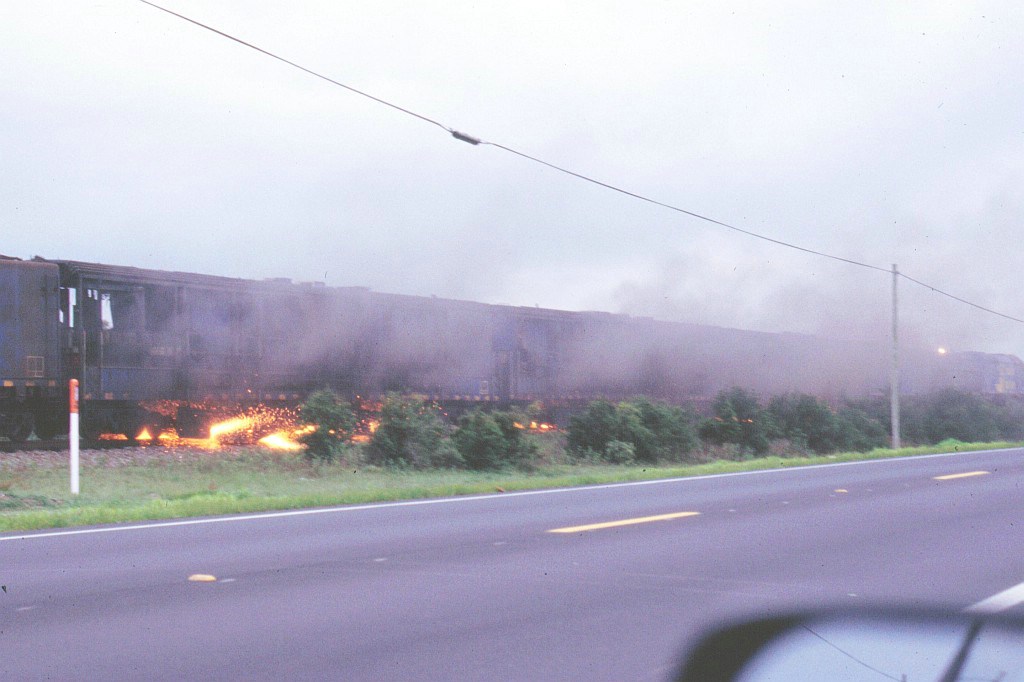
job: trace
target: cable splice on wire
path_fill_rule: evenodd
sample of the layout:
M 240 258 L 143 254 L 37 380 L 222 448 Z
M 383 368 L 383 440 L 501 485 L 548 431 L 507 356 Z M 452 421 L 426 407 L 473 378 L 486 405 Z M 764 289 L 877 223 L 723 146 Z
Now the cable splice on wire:
M 455 138 L 473 145 L 477 145 L 481 144 L 482 140 L 464 133 L 457 131 L 453 129 L 449 129 L 449 131 L 452 135 Z
M 137 0 L 144 4 L 214 33 L 339 87 L 393 109 L 443 129 L 456 139 L 470 144 L 491 146 L 562 173 L 645 202 L 764 241 L 805 253 L 879 272 L 891 273 L 890 269 L 812 249 L 761 234 L 670 204 L 646 196 L 565 168 L 499 143 L 487 141 L 456 130 L 438 121 L 343 83 L 213 27 L 161 6 L 149 0 Z M 964 304 L 1015 322 L 1024 323 L 1023 319 L 999 312 L 956 296 L 900 272 L 898 276 L 920 286 Z

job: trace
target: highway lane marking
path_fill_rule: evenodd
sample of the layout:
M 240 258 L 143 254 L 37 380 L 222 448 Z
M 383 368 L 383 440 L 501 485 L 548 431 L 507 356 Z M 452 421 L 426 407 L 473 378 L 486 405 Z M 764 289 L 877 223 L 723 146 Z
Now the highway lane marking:
M 1014 586 L 978 602 L 964 609 L 964 612 L 971 613 L 995 613 L 1009 609 L 1018 605 L 1024 602 L 1024 582 Z
M 786 468 L 713 474 L 701 476 L 678 477 L 572 487 L 555 488 L 536 490 L 366 504 L 260 513 L 243 514 L 182 520 L 107 526 L 0 536 L 0 542 L 104 533 L 149 530 L 174 527 L 260 520 L 322 514 L 328 514 L 400 507 L 463 503 L 485 500 L 506 499 L 529 496 L 568 493 L 583 493 L 607 489 L 653 485 L 660 485 L 745 476 L 795 474 L 804 471 L 813 471 L 818 469 L 857 466 L 885 465 L 907 461 L 970 456 L 1020 450 L 1020 448 L 1004 448 L 1006 449 L 948 453 L 821 464 L 795 468 Z
M 653 522 L 669 520 L 699 515 L 699 512 L 689 511 L 650 516 L 595 523 L 575 526 L 551 529 L 546 532 L 550 533 L 573 533 L 590 531 Z
M 991 474 L 989 471 L 972 471 L 974 472 L 969 472 L 936 476 L 932 478 L 935 480 L 941 481 L 985 475 Z

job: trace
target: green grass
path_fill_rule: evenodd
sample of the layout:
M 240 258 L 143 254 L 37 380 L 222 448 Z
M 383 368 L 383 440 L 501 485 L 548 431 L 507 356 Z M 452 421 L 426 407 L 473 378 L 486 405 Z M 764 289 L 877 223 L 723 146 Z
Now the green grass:
M 782 457 L 775 456 L 737 461 L 721 460 L 692 465 L 622 466 L 586 463 L 544 465 L 531 472 L 416 471 L 358 467 L 342 463 L 311 465 L 300 456 L 245 450 L 226 456 L 214 452 L 177 461 L 171 458 L 140 465 L 82 467 L 80 496 L 69 494 L 67 467 L 25 466 L 6 469 L 0 457 L 0 531 L 26 530 L 137 521 L 487 493 L 738 472 L 946 452 L 1019 447 L 1019 443 L 964 444 L 952 441 L 935 446 L 817 456 Z

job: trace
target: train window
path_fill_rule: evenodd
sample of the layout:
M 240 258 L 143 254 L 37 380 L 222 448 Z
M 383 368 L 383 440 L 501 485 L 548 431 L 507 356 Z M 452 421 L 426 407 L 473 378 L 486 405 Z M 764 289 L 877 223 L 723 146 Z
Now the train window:
M 104 330 L 110 330 L 114 328 L 113 313 L 111 303 L 111 294 L 105 292 L 100 295 L 100 312 L 101 328 Z
M 202 359 L 205 355 L 206 351 L 206 345 L 202 336 L 194 331 L 188 334 L 188 341 L 189 349 L 192 359 L 197 361 Z
M 98 291 L 94 289 L 85 289 L 85 296 L 80 311 L 80 317 L 82 325 L 90 332 L 96 332 L 100 330 L 100 295 Z
M 176 312 L 176 291 L 170 287 L 150 287 L 145 290 L 145 308 L 146 330 L 154 332 L 164 332 L 170 328 Z
M 142 329 L 145 323 L 144 314 L 144 290 L 140 287 L 114 289 L 109 293 L 112 316 L 112 321 L 116 321 L 117 327 L 122 331 L 128 330 L 137 331 Z
M 104 331 L 112 330 L 116 326 L 121 329 L 132 329 L 138 327 L 139 317 L 139 307 L 137 303 L 137 296 L 140 292 L 135 289 L 115 289 L 111 290 L 87 289 L 86 294 L 85 308 L 82 312 L 83 316 L 83 323 L 90 329 L 96 329 L 98 322 L 98 329 Z
M 239 295 L 231 302 L 230 311 L 230 318 L 232 322 L 239 323 L 243 326 L 251 324 L 254 317 L 255 309 L 255 302 L 251 296 L 243 295 Z
M 74 328 L 76 320 L 77 290 L 70 287 L 61 287 L 59 317 L 60 323 L 65 325 L 69 328 Z
M 190 292 L 190 316 L 193 328 L 202 329 L 219 333 L 230 328 L 233 322 L 240 317 L 241 313 L 232 295 L 228 292 L 195 290 Z

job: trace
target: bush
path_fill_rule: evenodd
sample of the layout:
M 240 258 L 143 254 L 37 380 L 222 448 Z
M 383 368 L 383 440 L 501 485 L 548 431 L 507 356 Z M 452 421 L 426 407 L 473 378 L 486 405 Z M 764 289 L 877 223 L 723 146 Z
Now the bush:
M 807 394 L 787 394 L 771 398 L 767 410 L 771 418 L 771 426 L 774 430 L 773 437 L 784 438 L 795 444 L 803 446 L 818 454 L 823 454 L 840 451 L 851 451 L 866 452 L 886 444 L 887 436 L 884 426 L 861 409 L 849 403 L 835 411 L 819 399 Z
M 837 412 L 837 418 L 842 435 L 842 449 L 847 451 L 862 452 L 868 452 L 876 448 L 885 447 L 889 442 L 889 437 L 885 425 L 862 410 L 851 405 L 845 405 Z
M 602 456 L 609 441 L 616 439 L 618 420 L 615 406 L 610 402 L 603 400 L 591 401 L 582 413 L 571 415 L 567 439 L 568 447 L 578 454 L 589 451 Z
M 653 440 L 648 442 L 643 449 L 636 439 L 632 441 L 636 447 L 637 458 L 642 461 L 654 462 L 660 459 L 680 459 L 697 448 L 699 443 L 695 426 L 696 419 L 693 414 L 679 407 L 660 402 L 655 402 L 642 397 L 629 401 L 638 409 L 640 421 L 644 428 L 653 434 Z
M 929 444 L 937 443 L 950 438 L 965 442 L 982 442 L 999 440 L 1002 434 L 999 427 L 997 407 L 982 397 L 953 389 L 946 389 L 929 395 L 920 400 L 909 401 L 906 417 L 907 424 L 905 429 L 909 439 Z
M 606 401 L 592 401 L 582 413 L 571 416 L 568 437 L 568 447 L 578 457 L 593 453 L 605 461 L 618 463 L 633 459 L 651 463 L 664 459 L 679 459 L 691 452 L 698 445 L 692 415 L 681 408 L 639 397 L 613 405 Z M 632 452 L 624 449 L 628 445 Z
M 803 445 L 818 454 L 834 452 L 844 447 L 845 434 L 837 415 L 824 403 L 811 395 L 803 394 L 787 394 L 771 398 L 767 410 L 775 436 L 785 438 L 794 443 Z
M 736 444 L 759 455 L 769 452 L 770 437 L 777 432 L 777 427 L 773 424 L 770 416 L 761 406 L 756 396 L 739 387 L 720 391 L 713 403 L 714 416 L 703 423 L 700 428 L 700 436 L 708 443 L 719 445 L 730 443 Z
M 537 453 L 537 446 L 527 439 L 517 415 L 507 412 L 486 413 L 479 410 L 475 410 L 462 418 L 458 429 L 453 437 L 454 444 L 465 465 L 472 469 L 497 469 L 509 466 L 523 467 L 531 464 Z
M 442 418 L 438 407 L 421 399 L 404 397 L 396 394 L 387 394 L 383 401 L 379 423 L 367 449 L 367 458 L 370 464 L 405 466 L 417 468 L 439 467 L 448 468 L 459 466 L 462 460 L 449 437 L 450 427 Z
M 604 459 L 609 462 L 615 464 L 630 464 L 634 462 L 636 458 L 635 447 L 632 443 L 616 440 L 611 440 L 606 444 L 604 454 Z
M 343 451 L 346 443 L 350 440 L 356 425 L 356 418 L 349 404 L 341 399 L 330 390 L 323 390 L 312 393 L 299 408 L 298 417 L 302 423 L 316 427 L 312 430 L 299 436 L 298 440 L 306 446 L 305 455 L 309 458 L 330 461 Z
M 1017 441 L 1024 438 L 1024 399 L 1011 395 L 981 396 L 950 388 L 926 394 L 903 395 L 901 399 L 901 435 L 905 444 L 934 445 L 948 439 L 964 442 Z M 838 412 L 838 417 L 853 427 L 856 433 L 853 440 L 847 439 L 847 447 L 863 451 L 887 445 L 891 434 L 890 405 L 887 395 L 851 400 Z

